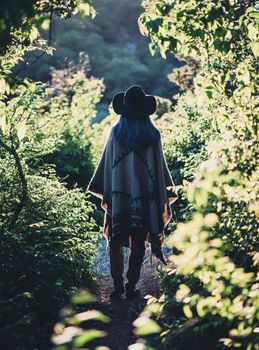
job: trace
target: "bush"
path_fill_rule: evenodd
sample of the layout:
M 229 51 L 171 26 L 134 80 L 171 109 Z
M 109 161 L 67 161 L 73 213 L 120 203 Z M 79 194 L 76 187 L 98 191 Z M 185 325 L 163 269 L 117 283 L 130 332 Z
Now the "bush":
M 52 84 L 46 88 L 40 83 L 32 83 L 26 78 L 20 79 L 12 74 L 12 70 L 28 51 L 42 50 L 35 61 L 46 53 L 52 53 L 53 49 L 40 33 L 41 29 L 49 29 L 49 40 L 54 17 L 70 18 L 76 12 L 87 15 L 95 13 L 90 5 L 91 1 L 71 1 L 63 7 L 62 2 L 45 2 L 39 1 L 33 5 L 23 1 L 15 2 L 15 12 L 12 3 L 2 7 L 0 32 L 1 50 L 0 77 L 0 205 L 0 231 L 2 239 L 0 245 L 0 305 L 1 309 L 0 324 L 0 347 L 4 349 L 50 349 L 50 337 L 53 325 L 58 319 L 58 310 L 69 302 L 70 295 L 81 286 L 91 285 L 95 278 L 92 267 L 97 248 L 97 227 L 93 216 L 94 206 L 76 186 L 86 181 L 92 170 L 92 157 L 87 137 L 90 133 L 91 118 L 95 117 L 95 107 L 101 96 L 103 85 L 101 81 L 87 76 L 83 59 L 80 67 L 72 69 L 70 64 L 65 71 L 53 72 Z M 75 169 L 73 156 L 80 158 Z M 65 183 L 59 176 L 69 177 Z
M 55 132 L 47 133 L 48 116 L 43 117 L 42 113 L 46 107 L 43 88 L 31 84 L 29 89 L 20 89 L 12 100 L 2 108 L 0 143 L 0 154 L 1 158 L 0 171 L 0 186 L 1 190 L 0 203 L 2 209 L 0 214 L 1 248 L 0 260 L 1 270 L 1 317 L 0 321 L 1 347 L 8 349 L 35 348 L 36 344 L 38 348 L 48 349 L 51 327 L 57 318 L 58 310 L 68 301 L 70 290 L 77 286 L 91 284 L 94 277 L 91 270 L 97 247 L 97 239 L 96 226 L 93 216 L 94 205 L 86 199 L 81 189 L 68 190 L 65 183 L 60 182 L 57 177 L 54 165 L 43 162 L 45 158 L 57 150 L 62 140 L 62 135 L 55 135 Z M 56 118 L 60 117 L 57 111 Z
M 56 165 L 57 176 L 65 178 L 68 188 L 78 187 L 85 189 L 91 177 L 94 170 L 92 146 L 95 140 L 92 140 L 93 129 L 92 124 L 97 112 L 96 106 L 100 101 L 104 88 L 102 80 L 89 76 L 88 58 L 84 55 L 80 55 L 80 64 L 70 62 L 66 68 L 62 70 L 53 70 L 51 79 L 46 90 L 47 103 L 44 107 L 42 120 L 48 120 L 43 131 L 49 138 L 51 136 L 59 140 L 59 143 L 54 151 L 50 154 L 44 157 L 44 161 Z M 56 114 L 57 118 L 53 118 Z
M 257 173 L 256 141 L 257 137 L 256 118 L 258 112 L 255 101 L 256 91 L 256 72 L 258 53 L 257 45 L 258 35 L 257 14 L 254 1 L 224 1 L 189 2 L 178 0 L 173 5 L 165 1 L 142 1 L 146 10 L 139 20 L 143 33 L 150 36 L 153 43 L 158 46 L 162 54 L 177 53 L 191 58 L 199 63 L 199 68 L 188 91 L 180 96 L 175 110 L 167 115 L 165 120 L 161 119 L 166 128 L 172 123 L 166 142 L 168 146 L 167 156 L 177 174 L 191 182 L 186 184 L 187 209 L 182 217 L 184 222 L 179 223 L 168 239 L 169 248 L 174 248 L 177 253 L 169 257 L 172 263 L 161 277 L 165 292 L 153 305 L 152 300 L 142 316 L 148 327 L 150 319 L 159 325 L 145 329 L 145 334 L 158 333 L 160 337 L 148 337 L 147 348 L 153 347 L 167 349 L 210 349 L 231 348 L 256 349 L 258 342 L 258 286 L 256 276 L 258 262 L 256 225 L 258 213 L 256 185 Z M 143 330 L 137 321 L 136 333 L 143 334 Z
M 235 179 L 237 182 L 240 175 L 236 173 L 225 174 L 216 163 L 208 162 L 200 172 L 200 177 L 187 187 L 188 198 L 198 210 L 188 222 L 178 224 L 176 230 L 167 238 L 167 246 L 178 250 L 178 254 L 169 256 L 170 262 L 166 269 L 161 275 L 164 292 L 159 299 L 151 298 L 141 317 L 145 319 L 145 323 L 140 325 L 137 319 L 135 323 L 137 335 L 143 335 L 159 333 L 159 336 L 150 337 L 146 341 L 146 345 L 149 350 L 149 345 L 155 348 L 171 349 L 173 345 L 175 349 L 214 349 L 230 347 L 230 348 L 255 349 L 258 342 L 257 328 L 259 301 L 258 285 L 256 279 L 256 273 L 258 262 L 258 254 L 253 254 L 250 258 L 249 268 L 256 271 L 246 272 L 244 268 L 235 264 L 227 254 L 229 243 L 225 244 L 222 238 L 222 219 L 215 212 L 206 210 L 210 207 L 211 198 L 217 199 L 217 203 L 224 203 L 226 194 L 236 191 Z M 148 327 L 150 319 L 158 324 L 156 328 Z

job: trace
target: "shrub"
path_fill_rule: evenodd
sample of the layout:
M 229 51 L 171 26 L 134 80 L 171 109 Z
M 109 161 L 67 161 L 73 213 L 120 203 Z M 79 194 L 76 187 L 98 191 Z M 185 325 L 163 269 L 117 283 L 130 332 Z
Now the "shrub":
M 49 344 L 49 335 L 51 331 L 51 326 L 57 317 L 58 310 L 68 301 L 69 291 L 75 286 L 91 284 L 94 276 L 91 271 L 92 264 L 97 248 L 97 242 L 96 224 L 92 217 L 94 205 L 86 199 L 84 193 L 79 189 L 68 190 L 64 183 L 60 182 L 56 175 L 55 167 L 42 160 L 56 150 L 61 140 L 52 134 L 48 135 L 44 129 L 49 118 L 42 119 L 42 111 L 46 106 L 42 88 L 32 84 L 29 89 L 21 89 L 16 97 L 2 108 L 0 143 L 0 154 L 1 158 L 0 171 L 0 204 L 2 209 L 0 214 L 1 248 L 0 260 L 1 270 L 1 347 L 8 349 L 34 348 L 37 343 L 38 347 L 46 349 Z
M 222 1 L 190 2 L 178 0 L 172 4 L 165 1 L 143 1 L 145 11 L 139 20 L 143 33 L 149 35 L 154 45 L 158 46 L 162 54 L 177 53 L 191 58 L 199 63 L 199 68 L 188 91 L 180 96 L 175 110 L 166 116 L 165 126 L 174 123 L 173 131 L 169 132 L 166 143 L 169 145 L 167 155 L 177 173 L 185 176 L 190 183 L 186 184 L 187 205 L 183 217 L 183 223 L 179 223 L 168 239 L 168 245 L 177 251 L 177 255 L 171 255 L 172 264 L 161 277 L 165 292 L 156 303 L 145 310 L 147 324 L 149 319 L 157 319 L 160 329 L 153 327 L 160 337 L 149 338 L 146 344 L 165 349 L 186 349 L 231 348 L 256 349 L 258 342 L 256 323 L 258 319 L 258 286 L 255 282 L 258 262 L 256 225 L 258 214 L 256 183 L 258 177 L 256 169 L 258 164 L 256 155 L 257 133 L 256 120 L 258 111 L 256 105 L 256 72 L 258 53 L 258 16 L 254 1 Z

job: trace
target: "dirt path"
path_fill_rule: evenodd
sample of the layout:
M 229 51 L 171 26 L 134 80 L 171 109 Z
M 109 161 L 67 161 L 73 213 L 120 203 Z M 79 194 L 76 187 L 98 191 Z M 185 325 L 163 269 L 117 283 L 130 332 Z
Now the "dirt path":
M 109 273 L 109 261 L 107 253 L 103 245 L 100 250 L 100 259 L 98 262 L 99 266 L 98 279 L 95 293 L 99 302 L 99 309 L 111 318 L 111 322 L 103 327 L 102 328 L 109 334 L 106 338 L 96 342 L 96 345 L 105 344 L 110 350 L 128 350 L 129 345 L 134 344 L 137 339 L 133 332 L 134 328 L 132 324 L 142 311 L 147 301 L 144 297 L 147 295 L 159 296 L 161 292 L 159 284 L 159 273 L 157 268 L 161 267 L 161 263 L 156 258 L 152 257 L 152 265 L 149 258 L 150 253 L 147 251 L 141 271 L 140 279 L 137 286 L 141 291 L 141 296 L 130 301 L 124 298 L 120 301 L 114 301 L 110 300 L 109 295 L 113 288 L 112 280 Z M 124 255 L 125 266 L 124 275 L 126 274 L 128 257 L 130 250 L 125 248 Z

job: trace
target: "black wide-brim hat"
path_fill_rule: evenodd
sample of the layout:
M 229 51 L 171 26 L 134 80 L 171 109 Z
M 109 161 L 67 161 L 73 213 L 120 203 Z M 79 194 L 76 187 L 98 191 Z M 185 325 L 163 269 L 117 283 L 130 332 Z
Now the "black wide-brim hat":
M 155 113 L 156 109 L 156 100 L 154 96 L 145 94 L 141 86 L 133 85 L 124 92 L 120 92 L 114 95 L 112 102 L 113 108 L 116 114 L 119 114 L 129 118 L 135 118 L 140 119 Z

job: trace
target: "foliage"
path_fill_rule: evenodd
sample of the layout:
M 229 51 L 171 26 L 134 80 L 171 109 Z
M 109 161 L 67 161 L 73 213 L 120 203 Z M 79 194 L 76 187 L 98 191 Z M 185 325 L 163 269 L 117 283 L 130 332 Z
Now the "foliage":
M 148 50 L 147 40 L 138 31 L 137 19 L 142 10 L 140 6 L 140 0 L 129 1 L 125 0 L 118 1 L 114 0 L 95 0 L 94 5 L 97 15 L 92 21 L 89 17 L 81 18 L 76 16 L 68 20 L 54 18 L 54 23 L 52 33 L 52 42 L 55 49 L 52 55 L 45 55 L 38 63 L 33 65 L 33 69 L 27 69 L 35 59 L 34 53 L 25 56 L 25 62 L 21 62 L 16 71 L 22 76 L 26 75 L 35 81 L 48 81 L 51 76 L 51 67 L 62 70 L 66 65 L 66 59 L 77 62 L 80 51 L 89 55 L 92 75 L 104 79 L 106 90 L 102 102 L 98 109 L 97 122 L 107 115 L 107 107 L 114 93 L 123 90 L 136 83 L 142 84 L 147 93 L 152 93 L 169 98 L 176 92 L 176 87 L 167 80 L 166 76 L 171 72 L 172 68 L 179 65 L 176 59 L 172 57 L 165 62 L 159 55 L 151 56 Z M 47 40 L 47 35 L 43 32 L 43 37 Z
M 0 167 L 0 185 L 1 189 L 0 204 L 2 209 L 0 214 L 1 246 L 1 342 L 1 346 L 7 349 L 34 348 L 37 338 L 37 345 L 46 349 L 48 345 L 48 333 L 59 308 L 63 306 L 68 297 L 69 290 L 74 286 L 79 286 L 92 281 L 91 265 L 95 256 L 97 235 L 95 231 L 96 225 L 92 217 L 94 207 L 79 189 L 67 190 L 64 184 L 57 180 L 54 166 L 43 162 L 44 157 L 57 150 L 60 140 L 54 137 L 52 133 L 47 134 L 46 130 L 49 119 L 55 117 L 52 113 L 49 117 L 43 115 L 42 111 L 46 106 L 43 88 L 31 84 L 29 89 L 21 89 L 18 96 L 14 97 L 8 104 L 2 106 L 0 145 L 1 162 Z
M 18 62 L 23 60 L 23 56 L 28 52 L 37 50 L 42 52 L 33 60 L 35 64 L 45 53 L 52 54 L 54 49 L 51 46 L 51 41 L 53 21 L 53 17 L 69 18 L 74 14 L 79 13 L 82 15 L 90 15 L 95 16 L 95 12 L 91 5 L 91 0 L 70 0 L 68 4 L 65 0 L 59 1 L 54 0 L 50 1 L 42 0 L 37 1 L 31 0 L 21 0 L 17 1 L 11 0 L 1 6 L 0 25 L 0 97 L 6 97 L 17 83 L 17 78 L 10 74 L 13 69 Z M 43 38 L 40 32 L 42 30 L 48 30 L 49 34 L 47 39 Z
M 172 82 L 176 84 L 179 88 L 181 92 L 189 90 L 193 90 L 193 82 L 194 78 L 198 72 L 200 67 L 199 66 L 199 61 L 197 61 L 197 57 L 195 60 L 189 57 L 183 57 L 183 56 L 179 54 L 175 56 L 180 60 L 185 61 L 186 64 L 178 68 L 173 69 L 172 73 L 168 75 L 168 79 Z
M 178 102 L 174 110 L 161 119 L 162 125 L 169 128 L 166 140 L 166 154 L 175 175 L 190 182 L 186 182 L 186 195 L 188 200 L 185 213 L 180 217 L 184 222 L 179 224 L 168 240 L 168 245 L 177 250 L 177 254 L 170 257 L 172 264 L 161 278 L 165 292 L 156 303 L 145 310 L 147 322 L 149 318 L 156 319 L 162 330 L 158 338 L 147 340 L 147 346 L 181 349 L 201 349 L 228 348 L 256 349 L 258 342 L 256 323 L 258 319 L 258 286 L 256 282 L 257 261 L 258 261 L 256 228 L 258 215 L 256 184 L 258 180 L 257 170 L 257 129 L 256 122 L 258 111 L 256 100 L 256 71 L 258 67 L 258 14 L 254 1 L 208 1 L 204 2 L 177 0 L 172 2 L 166 1 L 143 1 L 146 12 L 138 19 L 143 34 L 151 36 L 152 46 L 158 46 L 163 56 L 169 53 L 177 53 L 196 61 L 199 66 L 187 91 L 178 97 Z
M 257 21 L 255 9 L 252 2 L 226 2 L 218 1 L 216 6 L 212 6 L 213 1 L 202 4 L 194 2 L 179 1 L 173 6 L 164 1 L 158 2 L 142 2 L 147 10 L 140 18 L 139 22 L 144 33 L 149 33 L 153 41 L 159 45 L 166 40 L 177 41 L 177 45 L 167 48 L 166 52 L 178 52 L 187 54 L 200 62 L 200 69 L 193 82 L 193 89 L 187 92 L 180 97 L 174 112 L 167 114 L 164 126 L 169 127 L 167 141 L 168 147 L 168 158 L 176 154 L 175 160 L 183 158 L 183 162 L 178 166 L 174 161 L 174 168 L 180 168 L 180 173 L 185 179 L 190 180 L 200 162 L 205 158 L 217 158 L 227 171 L 240 170 L 244 188 L 239 187 L 239 193 L 244 203 L 238 209 L 240 219 L 242 211 L 255 201 L 256 193 L 251 189 L 255 187 L 256 179 L 256 156 L 257 137 L 256 118 L 257 114 L 256 99 L 256 69 L 257 65 L 256 54 L 253 49 L 255 41 L 258 37 Z M 218 29 L 219 24 L 232 28 L 232 34 L 226 37 L 226 32 Z M 233 218 L 228 225 L 233 229 L 246 219 L 238 220 Z M 224 50 L 217 45 L 219 41 L 224 42 L 229 41 Z M 169 17 L 174 26 L 168 26 Z M 243 242 L 239 241 L 239 247 L 243 248 Z M 198 22 L 200 30 L 195 31 Z M 225 203 L 225 208 L 230 207 L 229 203 Z M 254 249 L 254 244 L 248 250 Z M 230 211 L 234 214 L 233 206 Z M 225 16 L 218 16 L 223 12 Z M 173 126 L 169 126 L 169 119 Z M 250 215 L 248 212 L 247 221 Z
M 100 101 L 104 88 L 102 80 L 97 79 L 89 75 L 88 61 L 86 56 L 81 55 L 81 64 L 75 65 L 72 61 L 65 70 L 52 70 L 52 78 L 46 90 L 47 98 L 47 102 L 41 119 L 49 121 L 44 129 L 45 135 L 51 135 L 60 140 L 59 145 L 53 153 L 44 159 L 50 163 L 55 164 L 58 176 L 66 179 L 69 188 L 76 186 L 85 188 L 90 179 L 94 170 L 92 161 L 93 155 L 92 148 L 95 141 L 90 139 L 93 133 L 92 122 L 97 113 L 96 106 Z M 58 112 L 58 116 L 53 118 Z
M 91 0 L 76 1 L 77 0 L 70 0 L 69 5 L 64 1 L 58 1 L 54 0 L 50 1 L 42 0 L 38 1 L 32 0 L 21 0 L 17 1 L 11 0 L 1 6 L 0 25 L 0 43 L 1 49 L 6 49 L 7 47 L 15 42 L 26 46 L 37 37 L 37 28 L 45 28 L 52 24 L 53 16 L 58 16 L 64 18 L 69 18 L 73 15 L 78 12 L 85 15 L 95 15 L 95 12 L 91 6 L 92 2 Z
M 88 290 L 82 290 L 78 293 L 75 293 L 71 298 L 69 307 L 63 308 L 60 313 L 61 320 L 54 327 L 54 333 L 52 336 L 52 341 L 55 346 L 54 346 L 53 350 L 80 349 L 87 345 L 89 348 L 98 350 L 103 347 L 94 347 L 93 342 L 96 339 L 104 337 L 108 334 L 107 333 L 99 329 L 101 323 L 106 323 L 110 322 L 110 318 L 97 309 L 93 309 L 92 305 L 96 300 Z M 86 306 L 88 310 L 85 310 Z M 109 349 L 106 346 L 105 349 Z
M 87 2 L 71 1 L 64 6 L 60 2 L 38 1 L 36 5 L 28 1 L 16 2 L 15 12 L 12 3 L 5 6 L 1 16 L 0 32 L 2 44 L 0 71 L 0 94 L 2 98 L 0 113 L 0 218 L 1 246 L 0 263 L 1 267 L 0 300 L 1 307 L 0 328 L 0 347 L 6 349 L 49 349 L 52 325 L 58 317 L 58 310 L 68 302 L 71 292 L 77 287 L 93 284 L 94 278 L 92 267 L 98 245 L 97 240 L 96 224 L 93 215 L 95 206 L 87 199 L 82 190 L 74 187 L 80 181 L 85 185 L 93 167 L 89 142 L 83 137 L 90 134 L 90 122 L 96 113 L 95 107 L 101 96 L 103 85 L 101 81 L 87 76 L 84 59 L 80 62 L 81 66 L 72 70 L 70 65 L 65 71 L 53 72 L 53 78 L 48 88 L 40 83 L 34 84 L 27 79 L 19 80 L 11 74 L 13 68 L 26 52 L 38 49 L 51 54 L 50 41 L 42 38 L 39 31 L 41 27 L 51 26 L 53 16 L 69 17 L 74 13 L 92 11 Z M 73 165 L 73 155 L 79 157 L 76 169 Z M 69 176 L 66 183 L 58 176 Z
M 215 162 L 209 161 L 203 165 L 198 178 L 187 187 L 188 199 L 192 201 L 195 207 L 199 209 L 188 222 L 178 224 L 177 228 L 167 241 L 167 245 L 172 248 L 176 248 L 180 253 L 169 257 L 170 261 L 169 265 L 161 277 L 164 292 L 159 299 L 151 298 L 141 317 L 146 319 L 146 324 L 151 319 L 158 322 L 160 329 L 155 332 L 149 331 L 145 334 L 159 333 L 159 337 L 152 338 L 151 345 L 156 347 L 162 343 L 163 349 L 169 349 L 173 347 L 177 349 L 183 349 L 187 347 L 191 349 L 202 349 L 229 348 L 256 349 L 258 342 L 258 330 L 257 325 L 258 319 L 259 297 L 256 272 L 247 272 L 232 261 L 226 253 L 228 248 L 220 237 L 223 232 L 221 217 L 214 212 L 206 213 L 212 196 L 224 202 L 224 196 L 236 193 L 236 183 L 239 179 L 239 173 L 224 173 Z M 135 321 L 136 333 L 142 335 L 143 324 L 139 325 L 138 321 Z M 258 254 L 254 253 L 252 264 L 255 269 L 258 264 Z

